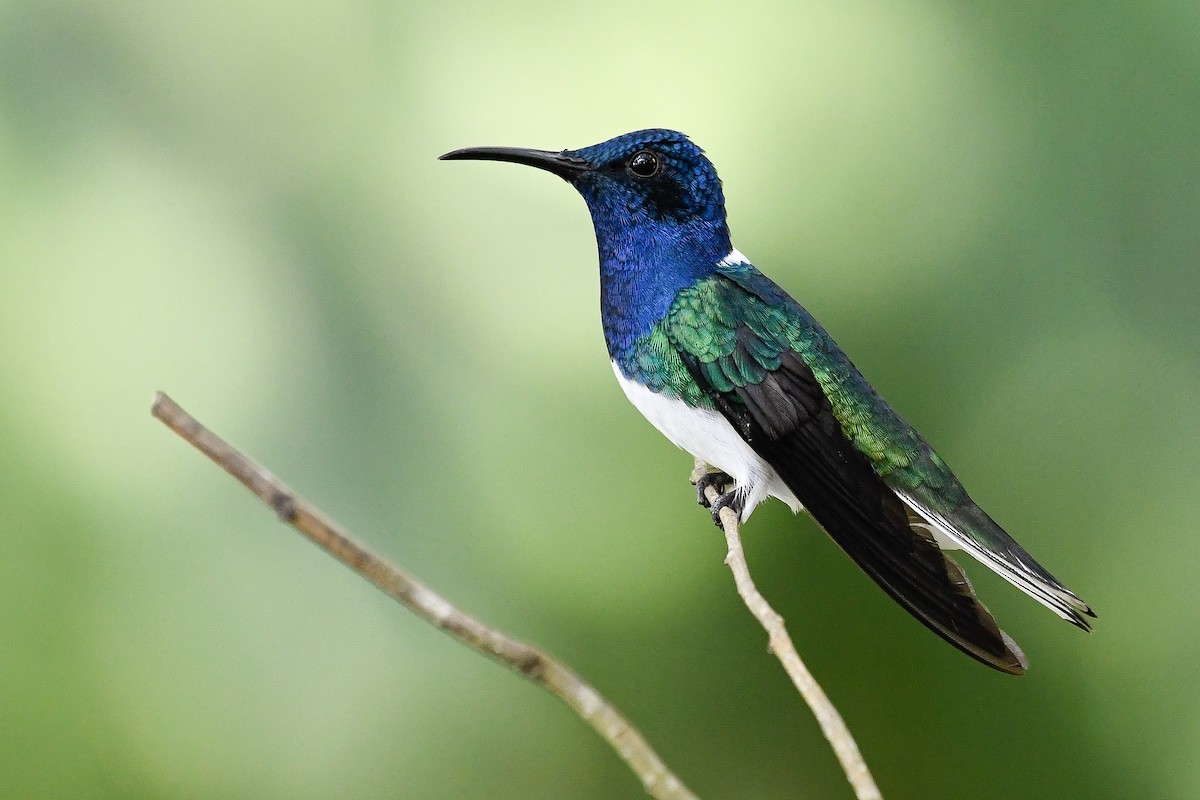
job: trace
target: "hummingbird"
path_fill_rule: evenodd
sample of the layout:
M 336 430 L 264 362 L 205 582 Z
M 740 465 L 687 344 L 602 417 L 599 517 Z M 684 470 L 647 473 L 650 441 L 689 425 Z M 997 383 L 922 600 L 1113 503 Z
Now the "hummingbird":
M 697 492 L 703 505 L 705 483 L 722 491 L 710 509 L 717 524 L 719 510 L 730 506 L 744 522 L 759 503 L 774 496 L 797 513 L 803 509 L 889 596 L 940 637 L 982 663 L 1006 673 L 1021 675 L 1029 665 L 1020 648 L 998 625 L 948 551 L 961 549 L 1070 623 L 1088 632 L 1092 609 L 1036 561 L 973 501 L 947 464 L 919 434 L 892 409 L 809 312 L 732 246 L 721 181 L 705 153 L 682 133 L 662 128 L 631 132 L 585 148 L 555 151 L 507 147 L 472 147 L 445 153 L 441 160 L 492 160 L 532 166 L 563 178 L 584 197 L 593 222 L 599 257 L 601 322 L 612 368 L 628 400 L 671 442 L 713 468 L 702 480 Z

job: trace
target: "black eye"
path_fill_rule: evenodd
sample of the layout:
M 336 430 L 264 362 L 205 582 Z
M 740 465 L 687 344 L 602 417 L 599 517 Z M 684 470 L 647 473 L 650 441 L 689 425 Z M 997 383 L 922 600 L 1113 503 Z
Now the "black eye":
M 650 178 L 657 174 L 660 170 L 660 164 L 658 156 L 654 152 L 647 150 L 643 150 L 634 154 L 630 159 L 628 163 L 628 168 L 631 173 L 637 177 L 642 178 Z

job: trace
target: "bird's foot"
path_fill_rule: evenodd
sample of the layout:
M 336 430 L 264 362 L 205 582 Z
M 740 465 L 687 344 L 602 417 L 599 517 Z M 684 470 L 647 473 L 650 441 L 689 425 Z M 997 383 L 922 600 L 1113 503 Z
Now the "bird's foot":
M 740 521 L 745 503 L 745 496 L 735 488 L 724 492 L 709 508 L 714 524 L 719 528 L 725 529 L 720 517 L 720 511 L 725 508 L 733 509 Z
M 706 496 L 706 490 L 710 487 L 716 489 L 719 495 L 725 494 L 733 483 L 733 479 L 726 473 L 721 471 L 710 471 L 703 474 L 696 482 L 697 501 L 702 507 L 709 508 L 710 504 Z

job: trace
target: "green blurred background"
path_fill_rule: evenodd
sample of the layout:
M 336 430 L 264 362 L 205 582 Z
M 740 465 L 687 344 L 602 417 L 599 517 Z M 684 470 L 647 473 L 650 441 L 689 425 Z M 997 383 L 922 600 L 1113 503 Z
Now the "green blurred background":
M 0 798 L 639 798 L 642 790 L 616 757 L 556 700 L 421 623 L 276 522 L 268 511 L 147 415 L 154 390 L 163 389 L 365 538 L 472 612 L 563 657 L 626 711 L 702 798 L 850 797 L 834 759 L 732 589 L 720 536 L 693 503 L 688 461 L 635 414 L 611 378 L 599 326 L 594 243 L 583 203 L 558 179 L 513 165 L 437 163 L 437 154 L 466 145 L 582 146 L 642 126 L 682 128 L 707 149 L 724 177 L 736 244 L 824 322 L 876 385 L 932 441 L 989 511 L 1101 614 L 1088 638 L 978 567 L 975 585 L 1033 662 L 1022 680 L 993 673 L 946 646 L 883 597 L 807 519 L 796 521 L 777 503 L 759 510 L 746 533 L 752 569 L 853 730 L 888 798 L 1195 797 L 1200 793 L 1196 547 L 1200 397 L 1200 7 L 1195 3 L 808 2 L 659 4 L 310 2 L 0 2 L 0 515 Z

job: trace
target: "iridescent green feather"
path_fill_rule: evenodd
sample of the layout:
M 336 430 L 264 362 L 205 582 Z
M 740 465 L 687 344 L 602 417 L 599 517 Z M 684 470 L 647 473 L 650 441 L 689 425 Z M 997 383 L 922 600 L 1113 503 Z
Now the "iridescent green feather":
M 640 338 L 634 346 L 635 362 L 628 371 L 652 391 L 671 398 L 682 399 L 688 406 L 709 409 L 714 407 L 712 399 L 694 380 L 684 364 L 675 345 L 668 337 L 666 323 L 660 322 L 653 327 L 650 333 Z

